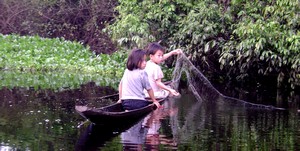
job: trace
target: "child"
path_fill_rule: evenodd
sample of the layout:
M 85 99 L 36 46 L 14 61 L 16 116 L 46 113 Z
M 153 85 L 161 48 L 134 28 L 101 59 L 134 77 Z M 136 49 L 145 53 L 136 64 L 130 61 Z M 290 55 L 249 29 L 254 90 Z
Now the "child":
M 148 105 L 152 102 L 145 100 L 145 95 L 143 90 L 146 89 L 153 103 L 158 107 L 160 107 L 160 106 L 159 102 L 155 99 L 153 91 L 149 82 L 147 74 L 143 69 L 145 68 L 146 64 L 146 53 L 144 50 L 138 49 L 134 49 L 129 56 L 126 64 L 127 68 L 124 73 L 119 85 L 119 97 L 125 110 L 130 110 L 143 107 Z
M 150 60 L 148 61 L 145 69 L 148 75 L 149 81 L 152 88 L 154 92 L 154 96 L 157 98 L 165 97 L 169 95 L 170 94 L 174 96 L 178 96 L 180 94 L 179 93 L 170 87 L 165 85 L 162 81 L 161 81 L 164 76 L 160 66 L 158 65 L 162 62 L 169 57 L 173 55 L 181 54 L 182 52 L 182 50 L 181 49 L 177 49 L 170 52 L 166 54 L 164 54 L 165 49 L 158 43 L 151 43 L 148 45 L 147 52 L 150 57 Z

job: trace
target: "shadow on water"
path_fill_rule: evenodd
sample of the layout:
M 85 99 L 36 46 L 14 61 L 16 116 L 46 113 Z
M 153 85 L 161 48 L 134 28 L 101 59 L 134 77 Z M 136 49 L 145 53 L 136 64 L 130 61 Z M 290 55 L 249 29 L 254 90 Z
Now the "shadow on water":
M 112 140 L 113 138 L 117 136 L 122 132 L 134 125 L 134 123 L 130 124 L 123 125 L 123 123 L 121 126 L 105 125 L 96 125 L 92 123 L 90 123 L 83 131 L 80 135 L 75 146 L 75 150 L 78 151 L 94 151 L 98 150 L 102 147 L 104 147 L 105 143 Z

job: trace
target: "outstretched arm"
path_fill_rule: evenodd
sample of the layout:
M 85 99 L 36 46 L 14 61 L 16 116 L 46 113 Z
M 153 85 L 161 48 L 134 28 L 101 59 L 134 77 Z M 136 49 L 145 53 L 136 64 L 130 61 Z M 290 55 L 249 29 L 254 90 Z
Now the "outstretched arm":
M 163 55 L 163 60 L 165 60 L 171 56 L 173 55 L 177 55 L 182 53 L 182 50 L 180 49 L 176 49 Z

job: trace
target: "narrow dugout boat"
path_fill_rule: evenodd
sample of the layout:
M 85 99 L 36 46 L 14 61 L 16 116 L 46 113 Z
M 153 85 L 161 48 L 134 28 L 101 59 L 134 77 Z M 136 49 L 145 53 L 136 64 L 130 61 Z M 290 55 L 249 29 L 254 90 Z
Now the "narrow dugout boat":
M 120 126 L 120 124 L 126 124 L 131 123 L 137 121 L 148 114 L 149 113 L 157 108 L 155 104 L 152 103 L 145 107 L 137 109 L 126 111 L 122 108 L 122 103 L 114 103 L 114 104 L 107 106 L 99 108 L 93 108 L 85 106 L 75 106 L 76 111 L 83 117 L 87 119 L 93 123 L 99 125 L 109 125 Z M 167 98 L 166 96 L 166 98 L 158 99 L 157 99 L 161 105 Z
M 152 103 L 142 108 L 126 111 L 123 108 L 122 103 L 115 103 L 113 104 L 108 106 L 97 108 L 90 107 L 84 106 L 75 106 L 75 109 L 81 116 L 95 124 L 100 125 L 109 125 L 113 127 L 119 127 L 123 125 L 127 125 L 136 122 L 140 119 L 147 115 L 149 113 L 157 108 L 155 104 Z M 157 98 L 157 100 L 162 106 L 162 103 L 169 97 L 164 97 L 166 98 Z M 168 81 L 163 83 L 166 85 L 171 85 L 172 81 Z

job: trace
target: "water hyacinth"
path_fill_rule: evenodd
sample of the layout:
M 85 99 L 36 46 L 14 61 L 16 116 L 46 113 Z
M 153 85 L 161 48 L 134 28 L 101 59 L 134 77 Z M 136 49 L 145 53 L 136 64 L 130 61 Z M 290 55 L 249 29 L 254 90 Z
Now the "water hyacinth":
M 49 88 L 70 87 L 76 87 L 83 83 L 90 81 L 94 81 L 98 84 L 103 85 L 114 85 L 122 75 L 125 65 L 127 55 L 124 51 L 116 52 L 111 55 L 104 54 L 96 55 L 87 47 L 83 46 L 81 43 L 68 41 L 61 38 L 52 39 L 35 36 L 4 35 L 0 34 L 0 69 L 6 71 L 1 73 L 2 81 L 1 87 L 9 87 L 11 88 L 15 86 L 42 87 Z M 52 84 L 42 79 L 47 80 L 51 79 L 60 81 L 62 82 L 53 82 Z M 110 84 L 105 79 L 113 79 Z M 41 75 L 46 75 L 46 78 L 41 78 Z M 70 79 L 76 79 L 77 83 Z M 42 83 L 47 83 L 47 87 Z M 25 77 L 20 75 L 26 75 Z
M 7 35 L 0 35 L 0 39 L 1 45 L 0 49 L 1 57 L 1 61 L 0 68 L 8 70 L 35 71 L 58 71 L 62 70 L 67 71 L 77 71 L 93 73 L 100 73 L 109 74 L 104 70 L 102 65 L 106 66 L 109 65 L 115 72 L 111 74 L 120 75 L 116 72 L 123 70 L 124 66 L 120 66 L 126 58 L 127 53 L 122 56 L 118 55 L 114 55 L 109 56 L 105 54 L 96 55 L 91 52 L 89 48 L 84 46 L 79 42 L 75 42 L 67 41 L 62 38 L 57 38 L 53 39 L 43 38 L 36 36 L 29 36 Z

